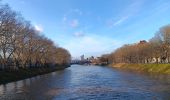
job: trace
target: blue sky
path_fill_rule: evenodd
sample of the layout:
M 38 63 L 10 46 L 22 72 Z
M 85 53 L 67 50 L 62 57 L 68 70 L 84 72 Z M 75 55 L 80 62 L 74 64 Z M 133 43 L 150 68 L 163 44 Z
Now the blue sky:
M 7 3 L 15 10 L 21 13 L 25 19 L 29 20 L 34 25 L 36 29 L 40 31 L 47 37 L 53 40 L 56 44 L 69 50 L 73 57 L 78 57 L 83 54 L 87 56 L 98 56 L 105 53 L 109 53 L 116 49 L 124 44 L 134 43 L 140 40 L 147 40 L 154 36 L 155 32 L 162 26 L 170 24 L 170 1 L 168 0 L 3 0 L 3 2 Z

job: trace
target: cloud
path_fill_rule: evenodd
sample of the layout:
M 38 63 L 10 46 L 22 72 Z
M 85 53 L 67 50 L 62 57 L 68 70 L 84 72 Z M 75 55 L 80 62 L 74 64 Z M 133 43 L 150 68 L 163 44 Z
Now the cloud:
M 66 22 L 67 21 L 67 17 L 65 15 L 63 18 L 63 22 Z
M 110 19 L 107 23 L 108 26 L 111 27 L 123 24 L 124 23 L 131 18 L 135 16 L 135 14 L 139 12 L 142 7 L 143 3 L 144 5 L 144 0 L 134 0 L 131 4 L 127 5 L 124 10 L 123 10 L 116 16 L 120 16 L 119 17 L 115 19 L 113 18 Z
M 71 27 L 74 28 L 78 27 L 79 23 L 80 22 L 76 19 L 75 19 L 71 21 L 70 24 Z
M 79 32 L 75 32 L 74 35 L 76 37 L 82 37 L 86 35 L 81 31 L 77 31 Z
M 39 24 L 34 26 L 37 31 L 39 32 L 43 32 L 43 28 L 42 25 Z
M 120 25 L 127 20 L 128 20 L 129 16 L 124 16 L 122 17 L 117 20 L 113 21 L 114 20 L 109 20 L 107 23 L 108 27 L 113 28 L 111 27 Z
M 74 9 L 70 12 L 76 13 L 80 15 L 84 14 L 83 13 L 81 10 L 77 9 Z
M 80 9 L 76 8 L 77 9 L 73 9 L 69 10 L 66 14 L 65 12 L 65 16 L 76 15 L 77 15 L 81 16 L 83 13 Z
M 27 2 L 23 0 L 20 1 L 21 4 L 25 4 Z
M 120 46 L 121 42 L 120 42 L 116 40 L 114 40 L 109 37 L 100 36 L 96 35 L 89 35 L 87 36 L 87 35 L 81 38 L 75 38 L 70 40 L 67 44 L 63 45 L 64 48 L 68 49 L 73 57 L 78 57 L 83 54 L 87 56 L 100 56 L 100 55 L 105 53 L 109 53 L 115 49 Z
M 113 23 L 113 26 L 119 25 L 125 21 L 129 18 L 129 16 L 125 16 L 121 18 Z
M 83 13 L 80 9 L 76 8 L 78 9 L 71 9 L 67 12 L 66 12 L 62 18 L 62 20 L 61 20 L 63 25 L 65 26 L 69 26 L 68 25 L 72 27 L 73 28 L 74 28 L 78 27 L 79 23 L 78 19 L 74 19 L 72 18 L 77 18 L 77 16 L 81 16 Z M 74 16 L 75 17 L 70 17 L 70 16 Z

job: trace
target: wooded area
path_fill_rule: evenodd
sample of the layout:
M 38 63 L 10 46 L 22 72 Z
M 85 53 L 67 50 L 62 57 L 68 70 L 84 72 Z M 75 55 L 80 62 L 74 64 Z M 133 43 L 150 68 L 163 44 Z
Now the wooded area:
M 132 44 L 127 44 L 117 49 L 113 52 L 111 54 L 105 55 L 103 56 L 106 57 L 107 57 L 110 63 L 170 63 L 170 25 L 166 25 L 166 26 L 160 28 L 158 32 L 156 32 L 155 36 L 148 41 L 143 40 L 138 43 Z
M 71 56 L 69 52 L 66 49 L 56 46 L 53 41 L 40 34 L 40 32 L 36 30 L 34 26 L 30 24 L 30 22 L 25 20 L 21 15 L 14 11 L 7 5 L 0 4 L 0 9 L 0 69 L 3 70 L 17 70 L 21 68 L 32 68 L 45 67 L 61 65 L 68 65 L 70 62 Z

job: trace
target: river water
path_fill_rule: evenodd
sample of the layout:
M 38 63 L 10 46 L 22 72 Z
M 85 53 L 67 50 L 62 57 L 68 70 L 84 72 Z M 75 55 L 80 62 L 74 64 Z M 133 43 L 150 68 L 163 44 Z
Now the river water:
M 164 75 L 165 76 L 155 75 L 148 75 L 129 72 L 122 71 L 108 67 L 94 66 L 72 65 L 71 67 L 64 70 L 55 72 L 48 74 L 35 77 L 28 79 L 23 80 L 6 84 L 7 85 L 0 85 L 0 100 L 170 100 L 170 76 Z

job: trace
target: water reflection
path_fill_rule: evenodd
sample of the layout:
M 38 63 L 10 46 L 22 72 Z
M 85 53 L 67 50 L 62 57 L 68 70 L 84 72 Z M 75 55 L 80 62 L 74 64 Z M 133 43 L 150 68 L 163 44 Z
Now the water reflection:
M 51 73 L 50 74 L 42 75 L 28 79 L 11 83 L 4 85 L 0 85 L 0 99 L 17 100 L 15 99 L 34 100 L 58 100 L 77 99 L 91 99 L 106 100 L 110 99 L 127 100 L 169 100 L 170 98 L 170 76 L 164 75 L 149 75 L 133 73 L 125 72 L 105 67 L 95 66 L 85 66 L 75 65 L 65 70 L 64 70 Z

